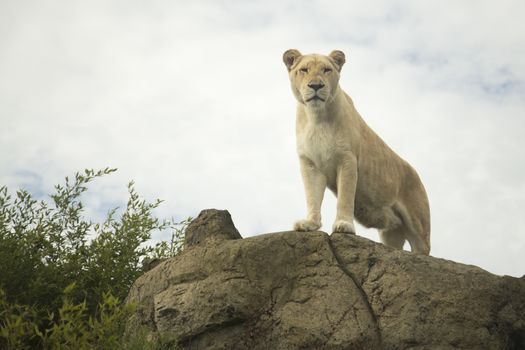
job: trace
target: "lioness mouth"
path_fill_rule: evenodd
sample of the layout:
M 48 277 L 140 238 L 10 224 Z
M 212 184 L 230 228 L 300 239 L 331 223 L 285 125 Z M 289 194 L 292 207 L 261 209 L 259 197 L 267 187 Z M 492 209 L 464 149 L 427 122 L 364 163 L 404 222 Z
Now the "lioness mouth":
M 314 95 L 314 96 L 308 99 L 307 98 L 307 102 L 313 101 L 316 100 L 320 100 L 324 102 L 325 100 L 317 95 Z

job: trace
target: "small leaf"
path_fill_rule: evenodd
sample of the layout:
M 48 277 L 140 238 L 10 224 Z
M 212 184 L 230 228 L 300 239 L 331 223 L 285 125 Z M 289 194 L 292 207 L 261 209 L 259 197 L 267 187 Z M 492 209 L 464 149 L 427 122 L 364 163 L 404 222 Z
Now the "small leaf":
M 70 284 L 64 289 L 63 293 L 67 295 L 71 294 L 76 287 L 76 282 L 74 282 Z

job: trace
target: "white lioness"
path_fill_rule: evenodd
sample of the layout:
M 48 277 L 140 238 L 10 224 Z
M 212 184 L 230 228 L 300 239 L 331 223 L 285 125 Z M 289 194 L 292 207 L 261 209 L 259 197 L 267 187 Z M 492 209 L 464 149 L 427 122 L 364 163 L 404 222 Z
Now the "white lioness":
M 303 55 L 297 50 L 291 49 L 284 53 L 283 60 L 288 70 L 293 93 L 298 102 L 296 125 L 297 148 L 306 195 L 307 218 L 296 222 L 293 229 L 300 231 L 314 231 L 321 227 L 320 209 L 326 186 L 337 196 L 337 212 L 332 231 L 355 234 L 354 218 L 364 226 L 378 228 L 382 243 L 402 250 L 405 240 L 409 242 L 413 252 L 429 255 L 430 249 L 430 212 L 426 192 L 415 170 L 386 145 L 384 141 L 372 131 L 357 112 L 351 99 L 339 86 L 340 71 L 345 61 L 345 53 L 335 50 L 328 56 L 315 54 Z

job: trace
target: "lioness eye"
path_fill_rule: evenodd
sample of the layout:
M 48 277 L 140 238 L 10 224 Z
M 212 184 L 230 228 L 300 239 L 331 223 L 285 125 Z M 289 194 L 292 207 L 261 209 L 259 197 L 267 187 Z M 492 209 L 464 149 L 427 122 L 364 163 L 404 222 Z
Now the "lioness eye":
M 328 73 L 332 72 L 332 69 L 330 68 L 325 68 L 324 71 L 324 73 Z
M 299 70 L 303 73 L 308 73 L 308 68 L 304 67 Z

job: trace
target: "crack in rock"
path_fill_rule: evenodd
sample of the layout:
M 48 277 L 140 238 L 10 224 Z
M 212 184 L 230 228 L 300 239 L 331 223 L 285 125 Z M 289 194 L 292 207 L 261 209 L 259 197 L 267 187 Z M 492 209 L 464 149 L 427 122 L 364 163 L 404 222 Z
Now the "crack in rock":
M 367 295 L 362 286 L 357 280 L 357 279 L 345 266 L 342 262 L 341 258 L 336 251 L 333 245 L 333 243 L 329 236 L 327 236 L 327 240 L 328 246 L 336 261 L 338 266 L 344 274 L 348 276 L 356 287 L 359 292 L 362 301 L 371 317 L 375 327 L 374 331 L 375 331 L 378 341 L 381 346 L 383 344 L 381 331 L 378 322 L 376 314 L 374 312 Z

